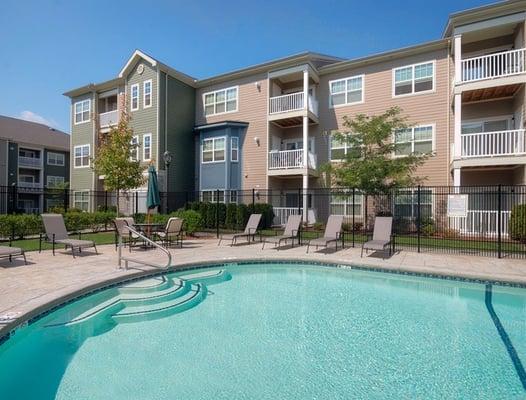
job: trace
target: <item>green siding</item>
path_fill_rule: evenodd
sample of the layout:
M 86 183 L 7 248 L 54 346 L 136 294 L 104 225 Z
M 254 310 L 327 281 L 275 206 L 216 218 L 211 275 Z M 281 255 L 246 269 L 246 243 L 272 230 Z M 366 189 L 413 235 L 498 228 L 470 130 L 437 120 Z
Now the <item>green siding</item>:
M 159 122 L 160 120 L 159 127 L 158 154 L 160 155 L 159 164 L 160 168 L 164 168 L 163 165 L 162 155 L 163 155 L 166 149 L 166 82 L 167 78 L 166 73 L 160 71 L 159 78 Z
M 43 180 L 44 185 L 47 185 L 47 176 L 55 176 L 64 177 L 64 180 L 66 183 L 69 182 L 69 169 L 70 171 L 69 164 L 70 160 L 69 159 L 69 153 L 60 151 L 53 150 L 49 150 L 45 149 L 44 152 L 44 182 Z M 64 154 L 65 160 L 65 166 L 48 165 L 47 162 L 48 153 L 50 152 L 55 153 Z
M 7 182 L 8 186 L 14 185 L 18 185 L 18 144 L 13 142 L 8 142 L 8 178 Z
M 90 144 L 91 155 L 93 156 L 94 138 L 94 120 L 91 118 L 89 122 L 75 125 L 73 120 L 74 116 L 74 103 L 81 100 L 91 99 L 91 111 L 92 117 L 96 111 L 96 104 L 93 93 L 89 93 L 72 99 L 71 126 L 71 147 L 70 149 L 71 159 L 70 163 L 71 167 L 71 188 L 75 190 L 92 190 L 94 179 L 94 174 L 91 168 L 74 168 L 73 164 L 74 158 L 74 147 L 78 145 Z

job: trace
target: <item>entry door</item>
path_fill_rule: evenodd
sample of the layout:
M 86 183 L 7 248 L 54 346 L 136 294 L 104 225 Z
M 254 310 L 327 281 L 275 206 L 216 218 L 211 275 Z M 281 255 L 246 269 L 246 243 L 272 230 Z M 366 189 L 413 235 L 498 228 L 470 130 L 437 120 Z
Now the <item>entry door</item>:
M 303 205 L 303 195 L 299 196 L 299 195 L 298 191 L 291 191 L 285 193 L 285 207 L 290 208 L 297 208 Z M 312 208 L 312 194 L 308 194 L 307 197 L 308 204 L 308 208 Z
M 294 150 L 303 149 L 303 140 L 298 138 L 299 139 L 288 139 L 284 141 L 285 149 L 286 150 Z M 314 138 L 309 138 L 309 151 L 313 152 L 314 150 Z

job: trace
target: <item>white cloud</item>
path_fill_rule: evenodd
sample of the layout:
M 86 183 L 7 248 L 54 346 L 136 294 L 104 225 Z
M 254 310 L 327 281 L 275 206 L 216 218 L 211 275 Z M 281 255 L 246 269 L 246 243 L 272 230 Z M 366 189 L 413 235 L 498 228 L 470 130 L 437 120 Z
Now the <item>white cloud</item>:
M 46 125 L 51 127 L 58 128 L 58 124 L 55 120 L 51 119 L 48 119 L 40 115 L 28 110 L 25 110 L 20 113 L 18 117 L 19 118 L 27 121 L 34 122 Z

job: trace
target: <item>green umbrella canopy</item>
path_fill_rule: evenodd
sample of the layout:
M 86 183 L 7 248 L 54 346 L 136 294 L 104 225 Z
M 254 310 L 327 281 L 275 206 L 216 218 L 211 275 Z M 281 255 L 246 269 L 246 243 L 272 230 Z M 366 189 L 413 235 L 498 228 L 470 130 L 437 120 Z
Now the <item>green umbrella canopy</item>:
M 148 169 L 148 180 L 147 197 L 146 204 L 148 209 L 151 209 L 161 205 L 160 199 L 158 182 L 157 175 L 155 168 L 152 164 Z

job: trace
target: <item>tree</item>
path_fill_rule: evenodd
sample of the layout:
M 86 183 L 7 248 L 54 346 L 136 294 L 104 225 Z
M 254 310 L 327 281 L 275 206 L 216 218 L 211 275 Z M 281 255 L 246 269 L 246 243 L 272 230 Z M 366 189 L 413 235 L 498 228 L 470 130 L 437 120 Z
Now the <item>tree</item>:
M 117 126 L 112 127 L 109 133 L 101 135 L 99 139 L 99 146 L 92 163 L 92 167 L 97 175 L 103 175 L 105 190 L 116 192 L 117 210 L 117 215 L 119 215 L 119 192 L 129 190 L 141 186 L 145 180 L 143 173 L 146 167 L 141 166 L 139 160 L 133 160 L 131 155 L 137 151 L 138 143 L 133 143 L 133 129 L 130 127 L 128 114 L 122 113 L 120 120 Z
M 349 131 L 333 133 L 331 139 L 346 145 L 348 150 L 342 161 L 343 162 L 326 165 L 323 170 L 328 171 L 336 186 L 357 188 L 366 193 L 373 194 L 387 193 L 390 189 L 412 186 L 420 183 L 424 178 L 415 176 L 416 169 L 427 159 L 428 155 L 414 153 L 398 157 L 393 157 L 397 150 L 402 150 L 404 145 L 394 143 L 392 139 L 394 133 L 410 128 L 406 121 L 406 117 L 401 116 L 401 109 L 393 106 L 380 115 L 368 116 L 364 114 L 357 115 L 352 119 L 345 115 L 343 125 Z

